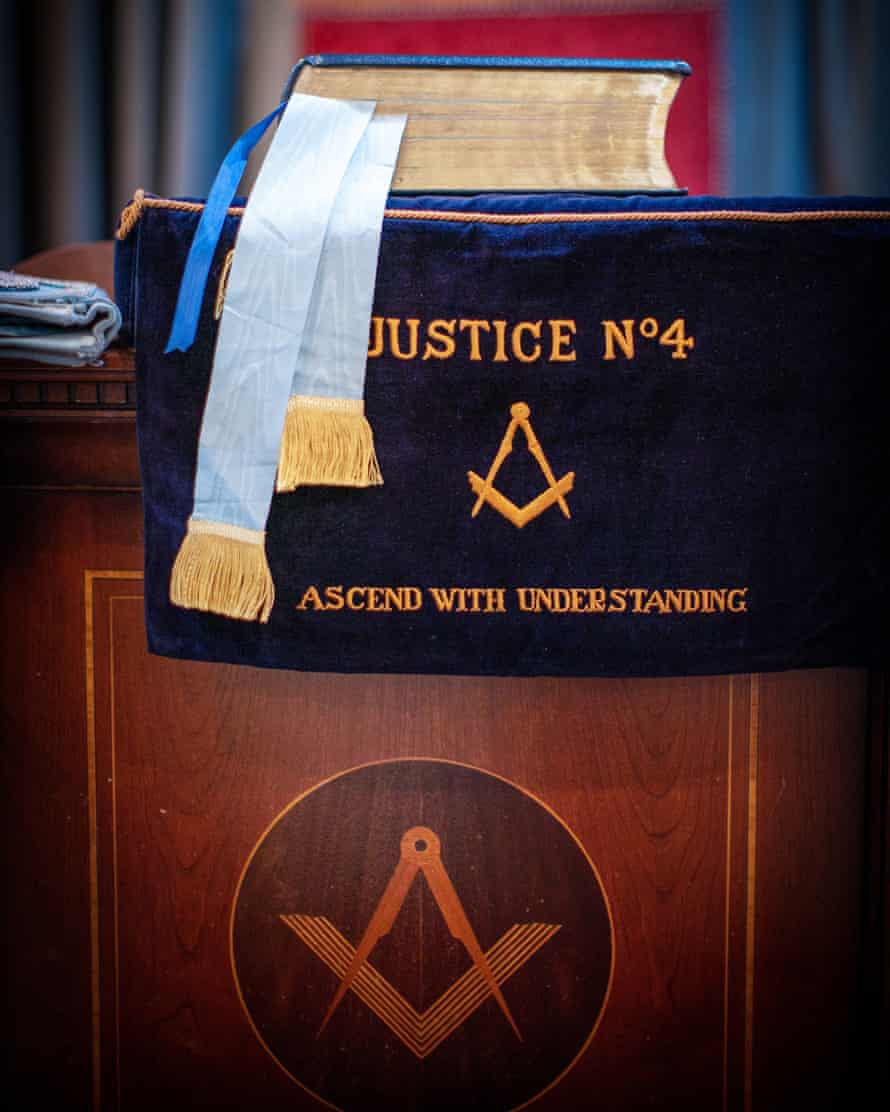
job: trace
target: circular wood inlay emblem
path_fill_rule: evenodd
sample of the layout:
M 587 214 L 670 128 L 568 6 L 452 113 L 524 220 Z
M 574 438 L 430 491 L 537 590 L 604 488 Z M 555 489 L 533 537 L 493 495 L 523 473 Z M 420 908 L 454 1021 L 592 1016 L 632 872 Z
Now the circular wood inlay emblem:
M 331 1106 L 346 1110 L 421 1109 L 425 1112 L 506 1112 L 533 1100 L 569 1070 L 592 1039 L 607 1000 L 613 966 L 613 933 L 608 903 L 595 868 L 575 836 L 550 809 L 517 786 L 478 769 L 439 760 L 398 760 L 363 766 L 326 781 L 292 803 L 265 832 L 245 865 L 232 914 L 232 963 L 242 1002 L 260 1042 L 292 1079 Z

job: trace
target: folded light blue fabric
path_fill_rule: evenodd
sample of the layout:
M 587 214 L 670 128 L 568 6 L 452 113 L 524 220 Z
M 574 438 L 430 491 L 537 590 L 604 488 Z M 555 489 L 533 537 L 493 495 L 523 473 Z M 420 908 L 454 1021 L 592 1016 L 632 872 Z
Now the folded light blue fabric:
M 34 277 L 0 270 L 0 357 L 17 356 L 42 362 L 72 366 L 81 366 L 96 362 L 118 334 L 121 324 L 121 313 L 106 291 L 91 283 Z

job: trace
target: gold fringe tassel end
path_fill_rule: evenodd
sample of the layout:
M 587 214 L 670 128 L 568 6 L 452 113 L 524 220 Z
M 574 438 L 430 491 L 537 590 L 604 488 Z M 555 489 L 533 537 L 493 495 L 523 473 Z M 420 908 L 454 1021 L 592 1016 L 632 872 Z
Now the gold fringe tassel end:
M 241 620 L 267 622 L 274 602 L 274 586 L 266 557 L 263 533 L 218 523 L 190 520 L 188 530 L 175 560 L 170 580 L 170 600 L 174 605 L 223 615 Z
M 357 487 L 381 485 L 383 481 L 375 450 L 372 430 L 364 414 L 364 405 L 361 400 L 295 396 L 289 400 L 281 443 L 276 488 L 280 492 L 293 491 L 298 485 L 323 485 Z

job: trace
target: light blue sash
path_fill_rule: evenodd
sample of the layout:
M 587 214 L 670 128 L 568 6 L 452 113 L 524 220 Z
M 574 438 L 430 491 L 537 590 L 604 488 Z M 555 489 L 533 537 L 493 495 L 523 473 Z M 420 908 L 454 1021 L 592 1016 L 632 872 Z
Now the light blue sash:
M 290 395 L 298 394 L 362 405 L 368 332 L 384 207 L 405 122 L 404 116 L 373 119 L 375 102 L 335 100 L 294 94 L 287 104 L 242 218 L 227 286 L 199 442 L 193 514 L 171 578 L 171 599 L 178 604 L 244 618 L 266 620 L 271 607 L 271 580 L 259 592 L 255 583 L 238 586 L 246 576 L 240 545 L 262 548 Z M 194 335 L 208 270 L 227 206 L 237 186 L 234 168 L 245 163 L 249 145 L 238 141 L 220 172 L 187 263 L 168 350 L 189 345 Z M 277 112 L 247 133 L 252 146 Z M 260 554 L 250 552 L 252 568 Z M 234 571 L 226 562 L 235 553 Z M 262 553 L 262 574 L 269 578 Z

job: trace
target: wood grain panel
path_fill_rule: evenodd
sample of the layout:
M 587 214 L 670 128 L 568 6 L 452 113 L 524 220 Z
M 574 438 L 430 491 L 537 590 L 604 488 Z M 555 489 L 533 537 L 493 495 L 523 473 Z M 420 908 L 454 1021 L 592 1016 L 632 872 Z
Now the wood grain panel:
M 783 676 L 763 676 L 758 773 L 757 933 L 755 972 L 752 1107 L 777 1107 L 787 1104 L 829 1109 L 840 1107 L 861 1066 L 857 1046 L 857 986 L 861 939 L 864 871 L 864 825 L 850 817 L 864 814 L 867 748 L 862 730 L 867 722 L 867 681 L 863 673 L 840 671 L 799 673 L 793 685 Z
M 0 486 L 22 490 L 95 491 L 111 490 L 138 494 L 140 483 L 134 419 L 97 422 L 88 439 L 84 438 L 83 429 L 72 421 L 37 419 L 30 423 L 6 422 L 0 423 Z
M 91 1038 L 88 766 L 86 749 L 83 560 L 99 562 L 104 557 L 133 566 L 140 560 L 141 522 L 137 497 L 55 494 L 31 495 L 7 492 L 2 499 L 2 513 L 7 526 L 2 548 L 0 614 L 4 631 L 0 676 L 4 777 L 7 991 L 10 1040 L 9 1071 L 18 1086 L 26 1086 L 34 1101 L 62 1099 L 71 1108 L 90 1107 Z
M 505 777 L 542 799 L 572 828 L 598 868 L 615 917 L 615 975 L 603 1022 L 579 1063 L 534 1106 L 562 1110 L 588 1106 L 591 1092 L 611 1108 L 770 1109 L 804 1094 L 810 1108 L 831 1108 L 854 1074 L 879 1076 L 885 906 L 872 889 L 885 866 L 886 706 L 862 673 L 838 670 L 768 676 L 619 681 L 312 675 L 163 660 L 146 653 L 141 596 L 139 502 L 132 494 L 5 492 L 4 511 L 14 525 L 3 557 L 5 642 L 2 676 L 7 790 L 7 881 L 15 909 L 7 924 L 15 1081 L 73 1108 L 141 1110 L 197 1091 L 216 1108 L 316 1108 L 320 1105 L 282 1072 L 256 1039 L 238 1000 L 229 960 L 228 927 L 238 876 L 261 832 L 290 801 L 325 778 L 370 761 L 424 756 L 460 761 Z M 450 981 L 447 931 L 440 930 L 424 959 L 429 993 Z M 409 923 L 392 937 L 387 970 L 418 969 Z M 415 893 L 411 912 L 433 923 L 433 905 Z M 370 833 L 357 831 L 357 846 L 367 853 Z
M 132 350 L 112 349 L 104 355 L 101 368 L 75 368 L 53 367 L 16 358 L 0 361 L 0 487 L 21 489 L 94 490 L 139 491 L 140 483 L 135 425 L 136 389 Z
M 747 681 L 724 678 L 684 681 L 483 680 L 427 677 L 310 676 L 165 661 L 145 655 L 137 581 L 95 580 L 96 743 L 100 824 L 112 838 L 100 837 L 104 953 L 118 951 L 114 974 L 102 958 L 104 1090 L 120 1088 L 122 1108 L 139 1108 L 148 1098 L 144 1077 L 153 1077 L 151 1099 L 171 1097 L 204 1062 L 213 1062 L 215 1107 L 240 1107 L 261 1080 L 266 1108 L 299 1102 L 301 1092 L 256 1055 L 256 1046 L 227 975 L 226 926 L 237 877 L 261 830 L 297 795 L 346 767 L 391 757 L 438 756 L 483 767 L 520 783 L 552 807 L 578 835 L 600 870 L 616 920 L 616 970 L 612 996 L 600 1030 L 583 1060 L 539 1106 L 573 1108 L 593 1084 L 618 1107 L 636 1107 L 667 1091 L 688 1107 L 716 1107 L 739 1091 L 738 1060 L 728 1049 L 744 1026 L 735 967 L 745 955 L 726 948 L 743 930 L 738 837 L 747 829 L 727 816 L 729 793 L 737 789 L 744 803 L 744 739 L 730 751 L 730 722 L 744 715 Z M 116 927 L 107 926 L 107 908 L 116 908 Z M 736 880 L 730 882 L 726 865 L 736 859 Z M 106 1028 L 119 1026 L 117 1048 Z
M 864 919 L 860 957 L 860 986 L 862 997 L 859 1023 L 861 1075 L 874 1077 L 877 1091 L 890 1094 L 890 923 L 890 787 L 890 673 L 883 671 L 869 674 L 869 728 L 865 817 L 865 890 Z

